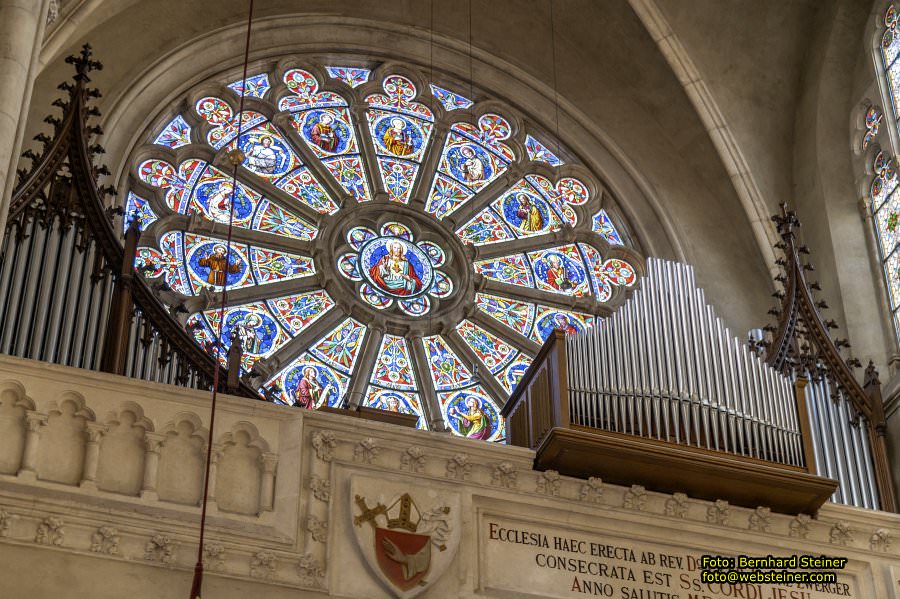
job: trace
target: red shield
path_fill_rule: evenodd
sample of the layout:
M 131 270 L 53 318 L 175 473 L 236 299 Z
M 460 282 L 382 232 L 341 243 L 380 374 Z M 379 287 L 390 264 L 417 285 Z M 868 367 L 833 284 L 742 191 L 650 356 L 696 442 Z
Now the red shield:
M 375 532 L 375 550 L 378 562 L 382 572 L 395 586 L 404 591 L 411 589 L 423 581 L 430 567 L 431 551 L 431 536 L 378 527 Z

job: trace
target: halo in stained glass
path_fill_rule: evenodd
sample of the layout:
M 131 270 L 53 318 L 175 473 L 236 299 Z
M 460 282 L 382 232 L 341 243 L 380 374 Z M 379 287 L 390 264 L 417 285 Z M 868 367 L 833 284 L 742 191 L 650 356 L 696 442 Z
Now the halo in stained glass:
M 555 330 L 580 331 L 598 321 L 586 305 L 611 300 L 615 286 L 634 286 L 640 268 L 607 213 L 591 204 L 595 180 L 576 165 L 577 176 L 548 177 L 548 167 L 560 166 L 558 143 L 526 134 L 523 121 L 496 103 L 479 106 L 455 91 L 464 87 L 433 85 L 412 69 L 373 68 L 333 66 L 265 70 L 244 79 L 234 72 L 217 77 L 214 83 L 230 82 L 220 96 L 197 93 L 179 102 L 194 114 L 166 111 L 138 155 L 135 171 L 141 185 L 129 190 L 123 226 L 132 219 L 157 236 L 138 247 L 135 269 L 144 276 L 166 284 L 181 301 L 227 288 L 234 301 L 220 324 L 218 310 L 199 311 L 188 318 L 191 334 L 205 349 L 241 339 L 243 371 L 265 360 L 256 370 L 271 375 L 259 387 L 274 402 L 301 408 L 342 407 L 354 396 L 365 407 L 416 415 L 419 429 L 433 425 L 424 414 L 440 414 L 451 433 L 479 440 L 504 440 L 506 432 L 499 410 L 530 365 L 537 346 Z M 882 156 L 873 195 L 888 207 L 897 178 L 889 161 Z M 237 148 L 245 155 L 236 183 L 227 171 L 228 152 Z M 577 241 L 551 241 L 567 225 L 575 229 Z M 238 120 L 239 94 L 253 98 Z M 224 232 L 229 223 L 234 229 L 230 244 Z M 897 224 L 886 215 L 882 229 Z M 176 163 L 170 150 L 182 148 Z

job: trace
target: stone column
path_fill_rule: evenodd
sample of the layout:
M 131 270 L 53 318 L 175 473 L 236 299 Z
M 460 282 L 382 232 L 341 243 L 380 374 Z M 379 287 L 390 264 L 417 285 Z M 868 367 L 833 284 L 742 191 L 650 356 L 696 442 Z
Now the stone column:
M 0 96 L 0 242 L 3 237 L 18 158 L 34 80 L 37 72 L 37 60 L 42 43 L 49 0 L 0 0 L 0 80 L 0 88 L 3 92 Z
M 100 442 L 104 433 L 107 431 L 106 426 L 95 422 L 88 422 L 86 425 L 87 440 L 84 457 L 82 480 L 79 487 L 93 489 L 97 489 L 96 479 L 99 460 Z
M 47 424 L 48 416 L 44 414 L 33 411 L 28 411 L 25 413 L 27 429 L 24 448 L 20 468 L 17 476 L 28 481 L 32 481 L 36 480 L 36 475 L 41 429 Z
M 262 453 L 259 458 L 263 468 L 262 482 L 260 490 L 260 512 L 265 511 L 270 511 L 273 509 L 274 487 L 275 471 L 278 459 L 277 455 L 273 453 Z
M 145 435 L 145 455 L 143 479 L 141 494 L 141 498 L 153 500 L 158 499 L 157 489 L 158 477 L 158 471 L 161 446 L 165 439 L 165 435 L 158 433 L 147 432 Z

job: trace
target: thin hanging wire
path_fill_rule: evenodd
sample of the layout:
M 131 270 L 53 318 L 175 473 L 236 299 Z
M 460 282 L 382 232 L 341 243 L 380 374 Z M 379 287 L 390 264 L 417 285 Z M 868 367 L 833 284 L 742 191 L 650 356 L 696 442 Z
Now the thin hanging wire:
M 472 42 L 472 0 L 468 0 L 468 39 L 469 79 L 469 92 L 468 96 L 469 100 L 473 100 L 473 65 Z
M 555 27 L 554 0 L 549 0 L 550 24 L 551 46 L 552 74 L 555 114 L 555 135 L 556 157 L 560 158 L 560 108 L 558 88 L 557 73 L 556 43 L 555 36 Z
M 226 241 L 226 252 L 222 296 L 218 318 L 219 329 L 217 334 L 214 355 L 215 365 L 211 397 L 209 430 L 205 466 L 199 542 L 190 599 L 200 599 L 202 590 L 203 568 L 203 552 L 204 548 L 210 472 L 213 445 L 217 395 L 220 379 L 220 360 L 227 302 L 228 278 L 231 262 L 234 209 L 237 192 L 237 179 L 238 169 L 243 160 L 243 156 L 240 150 L 243 131 L 243 118 L 247 81 L 254 1 L 249 0 L 240 100 L 237 118 L 238 128 L 234 150 L 228 153 L 233 166 L 231 188 L 231 196 L 229 208 L 229 218 Z

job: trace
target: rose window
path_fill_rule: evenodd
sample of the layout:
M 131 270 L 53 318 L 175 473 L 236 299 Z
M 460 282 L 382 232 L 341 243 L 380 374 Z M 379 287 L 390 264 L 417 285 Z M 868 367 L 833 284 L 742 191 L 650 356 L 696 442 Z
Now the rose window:
M 185 325 L 204 348 L 240 338 L 243 347 L 242 376 L 272 402 L 304 408 L 364 406 L 418 415 L 420 428 L 445 430 L 475 439 L 501 441 L 506 435 L 500 409 L 549 334 L 556 329 L 577 334 L 611 312 L 637 280 L 641 256 L 631 248 L 616 202 L 597 177 L 547 135 L 493 99 L 464 97 L 448 83 L 436 86 L 408 67 L 286 65 L 283 60 L 242 81 L 226 78 L 208 82 L 159 117 L 135 155 L 124 223 L 137 219 L 142 229 L 137 265 L 175 314 L 186 314 Z M 227 152 L 240 148 L 244 158 L 234 183 Z M 220 314 L 221 291 L 228 286 L 225 314 Z M 241 92 L 246 106 L 237 123 Z

